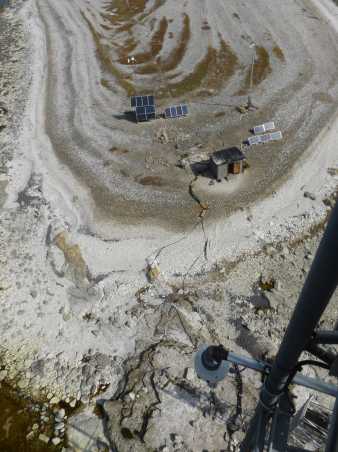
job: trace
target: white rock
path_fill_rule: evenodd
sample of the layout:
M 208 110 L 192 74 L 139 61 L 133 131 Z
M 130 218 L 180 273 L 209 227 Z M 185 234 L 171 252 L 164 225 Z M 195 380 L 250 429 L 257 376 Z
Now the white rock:
M 50 438 L 44 434 L 40 434 L 39 436 L 39 440 L 47 444 L 49 443 Z
M 57 416 L 62 419 L 65 417 L 65 409 L 61 408 L 63 409 L 61 409 L 57 412 Z
M 62 422 L 60 423 L 55 426 L 55 430 L 60 430 L 64 429 L 64 423 Z
M 32 431 L 26 435 L 26 439 L 28 440 L 32 440 L 34 437 L 35 433 Z
M 61 443 L 61 439 L 57 437 L 55 437 L 52 439 L 52 443 L 56 446 Z

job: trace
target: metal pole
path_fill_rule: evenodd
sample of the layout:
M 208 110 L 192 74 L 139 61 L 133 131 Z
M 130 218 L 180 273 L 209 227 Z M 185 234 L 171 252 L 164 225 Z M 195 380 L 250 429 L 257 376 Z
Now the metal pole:
M 261 412 L 272 412 L 282 393 L 289 376 L 295 368 L 301 354 L 304 350 L 312 337 L 314 330 L 320 319 L 338 283 L 338 204 L 336 204 L 332 212 L 309 273 L 288 326 L 270 373 L 267 378 L 260 394 L 260 401 L 257 407 L 248 432 L 241 447 L 241 452 L 250 451 L 254 448 L 254 436 L 258 426 L 258 421 L 261 417 Z
M 338 397 L 335 402 L 333 413 L 331 419 L 328 436 L 327 445 L 325 451 L 326 452 L 338 452 Z

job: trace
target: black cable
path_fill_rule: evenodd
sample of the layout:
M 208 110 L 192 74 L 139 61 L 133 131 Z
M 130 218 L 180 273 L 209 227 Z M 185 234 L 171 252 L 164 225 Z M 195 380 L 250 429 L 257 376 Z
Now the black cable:
M 312 360 L 302 360 L 304 361 L 299 361 L 295 367 L 292 371 L 286 383 L 285 388 L 286 388 L 291 384 L 293 379 L 298 371 L 301 371 L 303 366 L 308 365 L 310 365 L 320 367 L 325 369 L 330 370 L 330 366 L 327 364 L 323 362 Z

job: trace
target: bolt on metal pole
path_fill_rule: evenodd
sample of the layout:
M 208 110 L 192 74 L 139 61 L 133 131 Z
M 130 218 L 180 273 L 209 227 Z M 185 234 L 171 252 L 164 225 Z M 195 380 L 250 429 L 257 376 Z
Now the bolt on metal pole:
M 262 388 L 260 395 L 260 400 L 246 436 L 241 447 L 241 451 L 263 450 L 255 445 L 255 438 L 260 419 L 268 413 L 273 411 L 284 389 L 289 376 L 293 371 L 302 353 L 311 339 L 313 332 L 329 302 L 332 295 L 338 283 L 338 203 L 336 203 L 331 215 L 310 270 L 300 295 L 271 370 Z M 267 426 L 263 427 L 266 431 Z

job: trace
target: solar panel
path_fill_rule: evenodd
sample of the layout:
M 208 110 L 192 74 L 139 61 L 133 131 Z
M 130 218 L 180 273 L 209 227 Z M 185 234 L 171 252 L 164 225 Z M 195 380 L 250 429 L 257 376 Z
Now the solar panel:
M 281 131 L 276 131 L 278 132 L 273 132 L 270 134 L 271 140 L 276 141 L 281 140 L 283 138 L 282 133 Z
M 255 126 L 253 129 L 253 131 L 255 135 L 262 133 L 266 132 L 265 131 L 265 129 L 264 125 L 258 125 L 260 126 Z
M 260 135 L 260 139 L 262 144 L 264 144 L 270 141 L 271 137 L 270 139 L 270 135 L 269 133 L 267 134 Z
M 178 105 L 176 106 L 172 106 L 165 109 L 165 118 L 175 118 L 184 116 L 188 115 L 188 109 L 187 105 Z
M 255 135 L 258 134 L 270 131 L 274 129 L 275 129 L 275 125 L 273 121 L 272 121 L 256 126 L 252 129 Z
M 252 136 L 248 138 L 247 141 L 250 146 L 253 145 L 260 144 L 261 142 L 261 136 Z
M 153 106 L 155 105 L 154 96 L 152 95 L 148 95 L 144 96 L 131 96 L 131 107 L 133 108 L 138 107 L 149 106 Z
M 270 131 L 275 129 L 275 124 L 272 120 L 271 122 L 268 122 L 264 124 L 265 128 L 265 131 Z
M 146 121 L 153 119 L 155 119 L 155 107 L 153 106 L 136 106 L 135 110 L 136 118 L 137 122 Z

